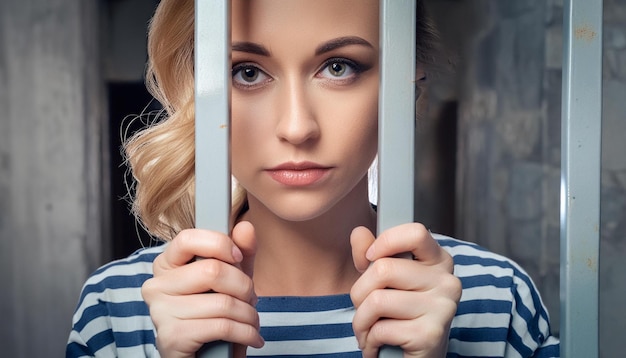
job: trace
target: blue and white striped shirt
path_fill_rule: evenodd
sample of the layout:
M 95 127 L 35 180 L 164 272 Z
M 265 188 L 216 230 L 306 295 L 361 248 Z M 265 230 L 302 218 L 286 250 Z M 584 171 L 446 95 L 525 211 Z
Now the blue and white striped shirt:
M 448 357 L 559 357 L 559 340 L 551 335 L 548 314 L 533 283 L 526 273 L 513 261 L 472 244 L 439 235 L 434 235 L 442 247 L 451 254 L 454 260 L 454 274 L 462 281 L 463 293 L 450 332 Z M 152 276 L 152 261 L 164 250 L 162 246 L 140 250 L 127 258 L 107 264 L 95 272 L 84 285 L 74 317 L 66 353 L 66 357 L 159 357 L 155 344 L 155 330 L 140 290 L 144 281 Z M 260 297 L 257 307 L 260 317 L 262 335 L 266 343 L 262 349 L 248 348 L 248 357 L 361 357 L 352 328 L 352 320 L 355 310 L 348 294 L 319 297 Z

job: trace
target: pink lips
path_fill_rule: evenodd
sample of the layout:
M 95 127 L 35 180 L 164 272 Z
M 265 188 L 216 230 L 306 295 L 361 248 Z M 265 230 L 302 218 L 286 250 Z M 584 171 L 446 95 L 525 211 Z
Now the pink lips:
M 280 165 L 267 170 L 268 174 L 276 181 L 281 184 L 289 186 L 305 186 L 314 184 L 326 176 L 330 169 L 329 167 L 325 167 L 315 163 L 307 162 L 301 162 L 297 163 L 289 162 Z

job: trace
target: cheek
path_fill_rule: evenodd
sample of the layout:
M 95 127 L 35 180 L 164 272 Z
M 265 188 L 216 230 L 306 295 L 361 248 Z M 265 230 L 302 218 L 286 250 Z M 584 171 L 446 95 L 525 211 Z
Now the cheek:
M 378 79 L 376 79 L 376 82 L 372 89 L 369 90 L 366 96 L 367 97 L 365 100 L 368 105 L 364 110 L 364 118 L 366 118 L 367 129 L 369 136 L 369 142 L 372 146 L 374 153 L 377 153 L 378 147 L 378 129 L 379 131 L 378 122 L 378 112 L 379 108 L 378 106 L 379 96 L 378 83 Z
M 341 109 L 334 117 L 343 126 L 342 133 L 343 138 L 337 138 L 337 140 L 347 141 L 353 149 L 355 153 L 360 153 L 370 155 L 374 155 L 377 150 L 378 126 L 378 92 L 376 87 L 376 90 L 369 89 L 357 92 L 340 99 Z
M 257 101 L 245 100 L 238 98 L 233 98 L 231 109 L 231 138 L 233 157 L 239 152 L 251 147 L 255 147 L 263 137 L 263 133 L 267 132 L 267 127 L 262 124 L 267 122 L 267 118 L 261 117 L 268 111 Z
M 239 179 L 243 169 L 251 167 L 249 164 L 253 159 L 252 155 L 254 154 L 253 148 L 259 148 L 259 142 L 258 128 L 256 128 L 255 123 L 260 123 L 260 119 L 255 117 L 251 106 L 242 105 L 233 101 L 231 120 L 231 147 L 232 173 Z

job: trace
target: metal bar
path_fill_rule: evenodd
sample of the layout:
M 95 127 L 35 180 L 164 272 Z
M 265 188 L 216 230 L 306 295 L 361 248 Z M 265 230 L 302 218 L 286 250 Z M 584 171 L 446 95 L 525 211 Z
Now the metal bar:
M 230 0 L 195 0 L 195 154 L 196 196 L 195 205 L 196 209 L 195 218 L 197 228 L 206 228 L 229 234 L 229 219 L 231 208 L 231 187 L 229 142 L 230 132 L 230 31 Z M 227 358 L 232 355 L 232 344 L 224 342 L 213 342 L 204 346 L 197 354 L 198 357 Z
M 415 38 L 416 0 L 380 0 L 380 44 L 381 48 L 380 71 L 379 117 L 378 152 L 379 177 L 378 198 L 378 218 L 377 229 L 379 233 L 391 227 L 414 221 L 414 159 L 415 113 L 415 59 L 416 43 Z M 383 346 L 378 354 L 380 358 L 403 357 L 403 351 L 399 347 Z
M 600 194 L 602 72 L 602 0 L 567 0 L 564 4 L 562 126 L 561 202 L 561 354 L 565 357 L 598 357 L 598 282 L 599 260 Z

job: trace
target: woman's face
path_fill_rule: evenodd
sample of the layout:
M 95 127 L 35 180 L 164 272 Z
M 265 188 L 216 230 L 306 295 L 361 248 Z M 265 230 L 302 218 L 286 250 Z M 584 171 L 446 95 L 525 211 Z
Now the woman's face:
M 367 170 L 377 152 L 377 123 L 379 64 L 378 0 L 253 0 L 232 0 L 232 172 L 251 197 L 285 220 L 299 221 L 311 219 L 324 213 L 341 200 L 353 200 L 356 185 L 366 179 Z

